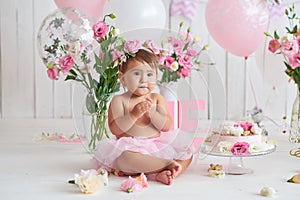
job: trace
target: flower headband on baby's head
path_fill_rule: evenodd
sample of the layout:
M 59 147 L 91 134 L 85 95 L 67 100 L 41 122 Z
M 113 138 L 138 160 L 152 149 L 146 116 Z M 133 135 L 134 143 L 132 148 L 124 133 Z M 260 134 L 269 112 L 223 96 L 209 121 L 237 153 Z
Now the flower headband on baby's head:
M 159 54 L 159 51 L 154 44 L 152 40 L 148 40 L 141 44 L 140 41 L 136 40 L 129 40 L 124 43 L 124 48 L 121 50 L 115 50 L 114 58 L 115 62 L 115 65 L 118 65 L 120 71 L 124 71 L 123 66 L 123 64 L 127 62 L 129 58 L 132 58 L 136 56 L 136 53 L 138 53 L 138 51 L 142 49 L 154 55 L 155 56 Z

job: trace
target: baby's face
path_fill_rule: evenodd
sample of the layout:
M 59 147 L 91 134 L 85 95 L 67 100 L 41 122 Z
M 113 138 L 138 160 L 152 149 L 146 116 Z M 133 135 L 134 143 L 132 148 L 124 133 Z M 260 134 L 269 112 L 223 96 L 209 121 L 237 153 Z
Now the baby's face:
M 145 63 L 138 62 L 134 61 L 130 66 L 122 77 L 125 84 L 125 85 L 130 92 L 138 96 L 141 96 L 146 95 L 152 92 L 155 87 L 157 79 L 157 75 L 155 70 L 151 68 L 149 64 Z

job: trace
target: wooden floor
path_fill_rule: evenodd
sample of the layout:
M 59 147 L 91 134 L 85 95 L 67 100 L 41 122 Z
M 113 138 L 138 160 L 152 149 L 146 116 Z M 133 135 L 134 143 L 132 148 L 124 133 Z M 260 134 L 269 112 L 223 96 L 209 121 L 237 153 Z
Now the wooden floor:
M 56 141 L 38 141 L 36 140 L 43 132 L 51 134 L 56 133 L 68 135 L 75 133 L 74 126 L 72 120 L 60 119 L 62 120 L 50 120 L 42 119 L 38 120 L 24 119 L 5 119 L 0 121 L 0 158 L 1 162 L 0 167 L 0 189 L 1 199 L 6 200 L 50 200 L 57 199 L 61 200 L 92 199 L 147 199 L 151 200 L 156 199 L 193 199 L 197 200 L 206 199 L 232 199 L 255 200 L 268 199 L 259 195 L 260 190 L 265 186 L 272 187 L 278 190 L 278 196 L 276 199 L 295 200 L 300 198 L 300 185 L 285 182 L 290 177 L 300 171 L 300 158 L 291 157 L 288 152 L 292 146 L 287 142 L 287 138 L 275 130 L 269 137 L 276 137 L 278 144 L 276 151 L 267 155 L 243 158 L 244 164 L 253 170 L 253 173 L 241 175 L 227 175 L 222 179 L 212 178 L 207 175 L 207 169 L 210 163 L 227 165 L 230 158 L 212 156 L 200 155 L 196 158 L 188 170 L 182 175 L 174 180 L 172 185 L 168 186 L 155 182 L 150 182 L 148 188 L 140 193 L 127 193 L 120 191 L 120 185 L 124 178 L 114 176 L 110 176 L 108 186 L 101 192 L 91 195 L 82 194 L 77 186 L 66 183 L 81 169 L 89 169 L 94 167 L 91 162 L 91 156 L 80 143 L 64 143 Z

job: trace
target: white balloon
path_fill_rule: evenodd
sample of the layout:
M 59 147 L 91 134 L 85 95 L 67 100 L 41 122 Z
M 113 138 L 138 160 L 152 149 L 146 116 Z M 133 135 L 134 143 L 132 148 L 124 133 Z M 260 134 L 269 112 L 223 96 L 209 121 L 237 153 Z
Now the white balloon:
M 113 24 L 118 28 L 119 28 L 121 32 L 124 32 L 137 29 L 146 28 L 156 28 L 161 29 L 165 28 L 166 24 L 166 11 L 165 6 L 162 0 L 109 0 L 106 5 L 104 9 L 104 14 L 114 13 L 117 18 L 108 23 Z

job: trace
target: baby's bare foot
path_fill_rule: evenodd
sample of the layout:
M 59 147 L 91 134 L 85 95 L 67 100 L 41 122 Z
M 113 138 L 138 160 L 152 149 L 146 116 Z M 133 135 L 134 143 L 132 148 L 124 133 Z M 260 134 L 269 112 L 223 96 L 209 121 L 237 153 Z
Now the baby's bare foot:
M 179 163 L 175 162 L 172 163 L 166 168 L 170 170 L 172 174 L 172 178 L 174 178 L 178 176 L 182 169 L 181 165 Z
M 155 180 L 162 183 L 167 185 L 171 185 L 172 183 L 173 178 L 172 176 L 172 172 L 169 170 L 165 170 L 161 172 L 156 175 Z

